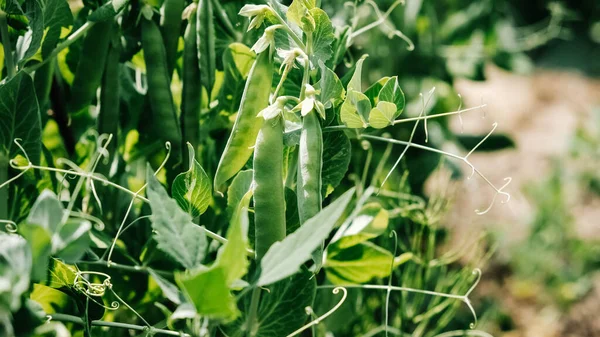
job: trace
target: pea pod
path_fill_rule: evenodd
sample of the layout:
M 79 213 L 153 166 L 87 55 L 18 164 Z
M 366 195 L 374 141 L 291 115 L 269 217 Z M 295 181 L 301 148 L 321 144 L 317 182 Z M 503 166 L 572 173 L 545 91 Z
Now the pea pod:
M 154 21 L 142 18 L 141 22 L 142 34 L 142 46 L 144 53 L 144 58 L 146 65 L 146 70 L 148 90 L 147 94 L 155 125 L 160 126 L 156 133 L 160 135 L 162 140 L 170 141 L 174 151 L 180 147 L 181 139 L 177 115 L 170 86 L 170 78 L 168 71 L 166 60 L 166 54 L 161 34 L 158 27 Z
M 120 117 L 120 66 L 119 61 L 121 53 L 120 42 L 110 44 L 102 81 L 102 85 L 100 95 L 100 109 L 98 119 L 98 133 L 112 134 L 113 138 L 108 149 L 112 159 L 115 152 L 118 147 L 118 128 Z M 110 166 L 110 159 L 108 167 L 102 164 L 98 169 L 100 172 L 106 174 Z
M 262 122 L 256 141 L 253 164 L 255 231 L 255 248 L 257 259 L 261 259 L 273 243 L 283 240 L 286 234 L 285 209 L 285 200 L 283 180 L 283 119 L 279 115 L 266 121 L 262 118 L 255 118 Z
M 185 0 L 165 0 L 162 6 L 161 28 L 166 54 L 167 67 L 169 76 L 171 76 L 175 67 L 177 57 L 179 37 L 181 32 L 182 20 L 182 15 L 185 5 Z
M 41 109 L 47 109 L 48 105 L 49 97 L 52 84 L 52 80 L 54 75 L 54 62 L 50 61 L 45 64 L 36 70 L 34 76 L 34 84 L 38 103 Z M 47 114 L 43 113 L 41 118 L 47 118 Z
M 299 147 L 297 181 L 297 200 L 300 222 L 302 224 L 322 210 L 322 183 L 321 179 L 323 147 L 323 140 L 321 126 L 316 112 L 313 110 L 306 115 L 303 119 L 303 126 L 301 132 Z
M 199 143 L 199 136 L 201 101 L 201 97 L 200 68 L 197 50 L 196 25 L 196 11 L 194 8 L 190 14 L 187 27 L 184 36 L 183 74 L 183 86 L 181 110 L 180 120 L 182 129 L 183 143 L 189 142 L 196 150 Z M 188 158 L 184 158 L 184 162 L 188 162 Z M 186 151 L 183 156 L 187 156 Z
M 222 191 L 226 182 L 242 169 L 252 154 L 254 145 L 262 123 L 260 118 L 256 118 L 257 114 L 262 110 L 268 106 L 270 90 L 272 84 L 273 66 L 269 51 L 265 51 L 258 56 L 253 65 L 248 77 L 242 97 L 238 114 L 224 151 L 221 157 L 215 176 L 214 186 L 218 191 Z
M 100 86 L 109 46 L 111 36 L 110 31 L 113 23 L 110 20 L 105 22 L 99 22 L 95 24 L 90 28 L 85 37 L 83 43 L 82 53 L 79 59 L 71 89 L 70 99 L 68 108 L 70 112 L 76 112 L 86 107 L 95 97 L 97 88 Z
M 198 0 L 198 13 L 196 17 L 197 21 L 197 27 L 198 51 L 201 64 L 202 82 L 206 89 L 209 97 L 212 97 L 212 91 L 215 81 L 216 62 L 215 43 L 215 29 L 212 2 L 209 0 Z

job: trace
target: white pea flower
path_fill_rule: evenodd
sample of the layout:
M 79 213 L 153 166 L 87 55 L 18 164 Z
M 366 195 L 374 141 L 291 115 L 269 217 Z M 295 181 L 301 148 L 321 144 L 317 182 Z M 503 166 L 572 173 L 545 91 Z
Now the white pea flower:
M 278 97 L 274 103 L 270 105 L 266 108 L 259 112 L 258 117 L 262 117 L 266 120 L 269 120 L 277 116 L 282 114 L 285 106 L 286 101 L 287 101 L 285 97 Z
M 277 52 L 279 56 L 283 59 L 281 64 L 280 71 L 285 67 L 286 68 L 291 69 L 294 65 L 295 67 L 295 61 L 297 60 L 301 63 L 304 58 L 305 54 L 301 49 L 297 48 L 292 48 L 294 49 L 288 50 L 278 49 Z
M 253 5 L 249 4 L 251 5 L 246 5 L 240 10 L 239 15 L 247 17 L 252 19 L 250 24 L 248 30 L 249 31 L 262 25 L 266 16 L 271 10 L 270 6 L 264 5 Z
M 302 116 L 305 116 L 312 111 L 316 110 L 319 115 L 325 120 L 325 109 L 323 104 L 318 100 L 316 96 L 318 92 L 314 87 L 309 84 L 306 84 L 305 94 L 305 98 L 295 109 L 296 111 L 299 107 Z
M 252 50 L 257 54 L 258 54 L 264 51 L 272 44 L 274 44 L 275 40 L 275 30 L 281 27 L 280 25 L 276 25 L 266 28 L 264 33 L 257 41 L 253 46 L 251 49 Z

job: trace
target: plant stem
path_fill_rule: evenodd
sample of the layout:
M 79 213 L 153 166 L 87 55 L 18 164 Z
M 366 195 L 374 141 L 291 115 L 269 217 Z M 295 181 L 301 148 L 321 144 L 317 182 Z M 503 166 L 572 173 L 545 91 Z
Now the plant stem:
M 291 28 L 288 24 L 286 20 L 281 17 L 275 8 L 275 1 L 271 0 L 270 4 L 272 8 L 272 12 L 280 22 L 283 26 L 283 30 L 284 28 L 292 38 L 299 48 L 301 48 L 305 53 L 306 51 L 306 47 L 305 45 L 300 38 Z
M 191 335 L 188 334 L 170 330 L 159 329 L 155 328 L 149 328 L 145 326 L 124 323 L 103 321 L 99 320 L 95 320 L 91 322 L 91 326 L 97 326 L 117 328 L 140 331 L 150 331 L 155 334 L 158 334 L 174 336 L 184 336 L 188 337 Z M 64 314 L 55 313 L 47 315 L 49 320 L 72 323 L 84 325 L 84 321 L 80 317 Z
M 219 20 L 222 22 L 225 27 L 229 32 L 238 42 L 242 40 L 242 35 L 238 33 L 235 29 L 230 19 L 218 0 L 211 0 L 215 9 L 214 12 Z
M 247 318 L 246 325 L 247 337 L 253 337 L 255 334 L 254 328 L 257 320 L 258 305 L 259 305 L 261 289 L 257 287 L 253 289 L 250 306 L 250 309 Z
M 23 70 L 29 73 L 33 72 L 51 60 L 59 54 L 63 50 L 67 48 L 76 41 L 80 38 L 83 37 L 88 30 L 95 25 L 96 22 L 88 21 L 82 25 L 79 29 L 72 34 L 64 41 L 56 46 L 56 48 L 41 62 L 31 66 L 24 68 Z
M 109 265 L 107 261 L 99 260 L 97 261 L 84 261 L 80 262 L 81 264 L 101 266 L 109 268 L 116 269 L 124 271 L 142 273 L 149 273 L 149 268 L 145 266 L 137 266 L 125 265 L 112 262 Z M 155 273 L 168 277 L 172 277 L 173 274 L 167 271 L 164 271 L 152 269 Z
M 5 188 L 0 188 L 0 220 L 8 220 L 8 186 Z M 1 185 L 8 180 L 8 160 L 4 155 L 0 153 L 0 185 Z
M 4 55 L 5 63 L 7 70 L 7 75 L 9 79 L 15 75 L 16 71 L 13 58 L 8 28 L 7 19 L 7 15 L 4 11 L 0 10 L 0 29 L 1 39 L 4 51 Z

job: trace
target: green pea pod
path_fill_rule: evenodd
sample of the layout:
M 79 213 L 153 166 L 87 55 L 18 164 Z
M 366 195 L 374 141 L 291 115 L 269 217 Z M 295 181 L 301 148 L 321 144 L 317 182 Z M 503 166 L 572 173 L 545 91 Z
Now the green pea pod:
M 109 48 L 106 64 L 102 80 L 102 85 L 100 95 L 100 109 L 98 119 L 98 132 L 101 134 L 112 134 L 113 138 L 108 148 L 110 155 L 109 165 L 100 164 L 98 171 L 106 175 L 108 173 L 112 159 L 118 147 L 118 127 L 120 119 L 120 66 L 119 62 L 121 53 L 120 41 L 115 41 Z
M 187 27 L 184 36 L 183 74 L 183 88 L 180 120 L 182 128 L 183 144 L 189 142 L 197 150 L 200 138 L 199 132 L 200 124 L 201 98 L 202 93 L 199 62 L 197 50 L 196 27 L 196 10 L 193 10 L 190 15 Z M 187 156 L 183 162 L 189 162 Z M 188 155 L 184 150 L 184 156 Z
M 256 140 L 253 164 L 254 202 L 255 224 L 255 248 L 257 259 L 261 259 L 273 243 L 283 240 L 286 234 L 285 207 L 285 199 L 283 179 L 283 122 L 281 116 L 267 120 L 256 118 L 263 123 Z
M 165 0 L 162 5 L 161 28 L 166 54 L 167 67 L 169 76 L 171 77 L 177 60 L 178 44 L 181 31 L 182 21 L 182 15 L 185 5 L 185 0 Z
M 306 115 L 303 119 L 303 126 L 301 132 L 299 147 L 297 181 L 297 199 L 300 222 L 302 224 L 307 220 L 311 218 L 321 211 L 322 207 L 322 185 L 321 176 L 323 160 L 323 140 L 321 126 L 316 112 L 313 110 Z
M 212 97 L 212 90 L 215 82 L 216 62 L 216 57 L 215 46 L 216 40 L 212 2 L 209 0 L 198 0 L 197 28 L 196 32 L 197 34 L 199 58 L 201 63 L 202 82 L 206 89 L 209 97 Z
M 95 96 L 97 88 L 101 85 L 101 82 L 108 50 L 111 36 L 110 31 L 113 23 L 110 20 L 105 22 L 98 22 L 91 27 L 85 36 L 81 53 L 72 84 L 69 104 L 68 108 L 70 112 L 76 112 L 88 106 Z
M 170 86 L 170 78 L 168 71 L 166 60 L 166 54 L 161 34 L 157 25 L 151 20 L 142 18 L 141 22 L 142 34 L 142 45 L 146 67 L 148 91 L 147 93 L 155 125 L 161 125 L 156 131 L 158 136 L 163 140 L 170 141 L 174 151 L 180 148 L 181 138 L 177 115 Z
M 216 172 L 214 185 L 217 191 L 223 191 L 226 182 L 242 169 L 252 154 L 255 141 L 262 124 L 262 120 L 256 117 L 259 112 L 268 106 L 270 90 L 272 84 L 273 68 L 272 58 L 270 56 L 269 51 L 265 51 L 258 56 L 253 65 L 247 80 L 242 97 L 238 114 L 224 151 L 222 155 Z

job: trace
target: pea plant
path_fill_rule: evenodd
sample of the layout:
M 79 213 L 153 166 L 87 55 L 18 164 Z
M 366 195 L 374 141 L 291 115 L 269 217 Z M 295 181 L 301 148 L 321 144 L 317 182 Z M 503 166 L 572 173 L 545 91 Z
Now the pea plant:
M 353 62 L 349 56 L 356 37 L 383 26 L 410 49 L 416 47 L 387 18 L 402 1 L 397 1 L 373 23 L 334 24 L 316 0 L 294 0 L 289 7 L 274 1 L 260 4 L 212 0 L 140 0 L 84 1 L 81 8 L 71 8 L 65 0 L 13 0 L 0 3 L 0 30 L 4 61 L 0 86 L 0 220 L 4 227 L 0 235 L 0 327 L 4 336 L 56 335 L 113 336 L 138 335 L 207 336 L 364 336 L 387 335 L 442 336 L 489 335 L 474 328 L 478 318 L 470 297 L 480 278 L 485 256 L 465 266 L 456 262 L 467 252 L 438 252 L 443 230 L 439 223 L 446 198 L 426 198 L 410 191 L 405 166 L 413 149 L 446 156 L 464 163 L 497 193 L 480 215 L 486 213 L 500 196 L 507 203 L 509 177 L 499 188 L 470 163 L 469 157 L 488 137 L 463 156 L 414 140 L 421 122 L 428 142 L 428 121 L 483 109 L 485 105 L 432 115 L 426 114 L 436 89 L 420 95 L 410 114 L 398 76 L 386 76 L 366 88 L 362 76 L 366 55 Z M 411 122 L 407 140 L 392 139 L 387 131 Z

